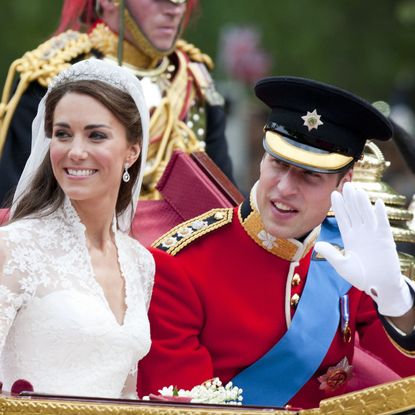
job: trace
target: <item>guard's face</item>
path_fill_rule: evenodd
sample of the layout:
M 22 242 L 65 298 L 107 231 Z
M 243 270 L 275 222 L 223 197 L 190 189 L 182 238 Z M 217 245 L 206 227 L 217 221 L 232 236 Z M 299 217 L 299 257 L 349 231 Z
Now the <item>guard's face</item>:
M 163 51 L 169 50 L 173 45 L 186 9 L 186 3 L 180 4 L 176 4 L 168 0 L 130 0 L 126 2 L 129 10 L 144 34 L 156 49 Z
M 75 93 L 67 93 L 57 104 L 54 112 L 52 137 L 50 147 L 50 156 L 53 172 L 60 186 L 68 197 L 74 202 L 79 203 L 86 201 L 95 209 L 107 207 L 114 209 L 117 198 L 125 163 L 128 162 L 132 165 L 139 155 L 140 149 L 138 144 L 132 145 L 127 142 L 126 130 L 122 123 L 103 105 L 98 101 L 87 95 Z
M 260 166 L 260 177 L 257 192 L 257 202 L 264 226 L 266 231 L 279 238 L 300 238 L 323 222 L 331 205 L 330 197 L 333 190 L 341 190 L 344 182 L 352 180 L 350 171 L 339 181 L 339 174 L 325 174 L 315 173 L 283 163 L 266 153 Z

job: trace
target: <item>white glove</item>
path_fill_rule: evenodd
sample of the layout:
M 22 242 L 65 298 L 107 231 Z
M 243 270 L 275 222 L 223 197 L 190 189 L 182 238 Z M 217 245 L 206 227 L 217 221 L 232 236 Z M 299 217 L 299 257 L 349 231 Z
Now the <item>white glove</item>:
M 335 214 L 344 245 L 344 255 L 328 242 L 317 242 L 314 250 L 324 257 L 344 279 L 357 288 L 365 292 L 377 303 L 380 314 L 392 317 L 402 316 L 413 307 L 414 303 L 409 287 L 401 273 L 399 260 L 383 201 L 378 199 L 373 207 L 366 193 L 361 189 L 357 189 L 350 183 L 346 183 L 343 188 L 343 195 L 336 191 L 333 192 L 331 198 L 333 210 Z

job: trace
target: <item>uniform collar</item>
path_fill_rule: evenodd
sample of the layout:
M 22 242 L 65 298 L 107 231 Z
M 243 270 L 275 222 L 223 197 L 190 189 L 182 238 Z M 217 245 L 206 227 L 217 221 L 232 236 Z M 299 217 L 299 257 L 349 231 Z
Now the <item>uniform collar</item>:
M 118 35 L 112 31 L 108 26 L 101 22 L 95 26 L 89 35 L 93 48 L 104 54 L 105 56 L 109 55 L 116 59 L 118 46 Z M 125 63 L 136 69 L 151 69 L 155 68 L 163 57 L 164 56 L 154 57 L 146 50 L 139 49 L 131 43 L 125 40 L 123 42 L 123 64 Z
M 286 239 L 278 238 L 272 235 L 265 230 L 260 214 L 257 207 L 256 194 L 257 182 L 251 190 L 249 199 L 247 199 L 238 207 L 238 217 L 242 226 L 250 237 L 261 247 L 272 254 L 291 262 L 297 261 L 305 257 L 313 247 L 320 233 L 320 226 L 313 229 L 307 237 L 301 242 L 295 239 Z

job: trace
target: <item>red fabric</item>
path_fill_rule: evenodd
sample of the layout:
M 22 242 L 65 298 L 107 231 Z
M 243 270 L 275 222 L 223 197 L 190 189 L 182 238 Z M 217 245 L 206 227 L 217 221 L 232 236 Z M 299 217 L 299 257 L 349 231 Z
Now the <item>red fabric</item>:
M 355 391 L 379 384 L 394 381 L 402 378 L 384 363 L 379 357 L 364 349 L 357 342 L 354 353 L 353 362 L 353 377 L 347 384 L 345 392 L 350 392 Z
M 0 225 L 3 225 L 7 223 L 9 215 L 9 209 L 0 209 Z
M 131 235 L 132 236 L 145 246 L 150 246 L 153 242 L 170 229 L 184 220 L 165 200 L 157 200 L 155 201 L 139 201 L 132 224 Z
M 382 357 L 382 361 L 390 368 L 401 376 L 406 377 L 415 375 L 415 356 L 408 357 L 394 346 L 388 338 L 384 331 L 384 330 L 380 321 L 376 321 L 376 323 L 366 330 L 363 335 L 360 336 L 360 342 L 361 346 L 376 355 Z M 379 334 L 381 332 L 381 337 Z
M 60 21 L 57 29 L 55 34 L 61 33 L 69 29 L 78 30 L 80 29 L 81 20 L 83 20 L 88 26 L 92 25 L 94 18 L 94 8 L 95 0 L 65 0 L 62 8 Z
M 190 219 L 203 213 L 213 208 L 222 207 L 232 207 L 234 206 L 221 191 L 191 158 L 189 154 L 179 151 L 173 153 L 162 177 L 157 184 L 157 188 L 173 209 L 185 220 Z
M 254 242 L 245 232 L 240 224 L 235 209 L 233 222 L 193 242 L 174 258 L 160 250 L 153 249 L 156 265 L 155 285 L 149 313 L 152 333 L 152 345 L 150 353 L 139 363 L 138 392 L 140 396 L 155 393 L 163 386 L 174 385 L 180 388 L 189 388 L 217 375 L 225 384 L 236 374 L 266 353 L 282 336 L 286 330 L 284 305 L 287 300 L 285 294 L 289 263 L 269 253 Z M 347 385 L 330 394 L 319 389 L 320 383 L 317 378 L 326 373 L 329 367 L 335 366 L 346 356 L 352 363 L 354 347 L 353 342 L 345 343 L 339 330 L 335 336 L 324 360 L 315 374 L 289 403 L 294 406 L 306 408 L 317 407 L 321 399 L 345 392 Z M 357 330 L 363 340 L 367 332 L 377 341 L 388 342 L 383 329 L 378 323 L 377 315 L 371 299 L 353 287 L 349 292 L 351 320 L 350 324 L 353 336 Z M 414 361 L 395 350 L 388 356 L 381 355 L 386 362 L 397 358 L 402 366 L 409 363 L 415 374 Z M 294 292 L 302 292 L 310 258 L 305 258 L 295 270 L 301 277 L 301 282 Z M 331 310 L 320 310 L 325 314 Z

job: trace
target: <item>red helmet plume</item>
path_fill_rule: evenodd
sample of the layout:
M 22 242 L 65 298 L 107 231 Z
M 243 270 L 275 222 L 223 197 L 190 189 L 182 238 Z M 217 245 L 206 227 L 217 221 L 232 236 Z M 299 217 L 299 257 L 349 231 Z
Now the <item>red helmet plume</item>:
M 63 4 L 60 21 L 57 29 L 55 34 L 58 34 L 68 29 L 79 30 L 81 23 L 86 25 L 88 27 L 92 24 L 97 17 L 95 14 L 95 0 L 65 0 Z

